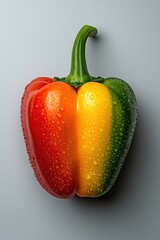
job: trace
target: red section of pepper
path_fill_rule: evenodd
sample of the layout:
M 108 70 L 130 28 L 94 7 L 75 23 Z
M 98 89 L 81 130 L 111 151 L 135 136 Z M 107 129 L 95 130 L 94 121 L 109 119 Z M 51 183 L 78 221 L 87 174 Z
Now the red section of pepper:
M 60 82 L 55 82 L 50 78 L 41 77 L 34 80 L 26 87 L 24 96 L 22 100 L 22 123 L 27 149 L 31 163 L 37 178 L 40 183 L 48 192 L 57 196 L 66 197 L 70 197 L 75 194 L 76 182 L 76 171 L 74 155 L 75 155 L 73 143 L 76 141 L 75 136 L 76 112 L 76 91 L 68 84 Z

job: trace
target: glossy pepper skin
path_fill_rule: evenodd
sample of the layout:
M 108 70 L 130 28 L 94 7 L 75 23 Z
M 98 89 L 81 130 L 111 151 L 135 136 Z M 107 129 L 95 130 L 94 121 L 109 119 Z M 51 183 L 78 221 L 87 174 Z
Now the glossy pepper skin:
M 36 177 L 39 182 L 46 191 L 55 196 L 61 198 L 71 198 L 76 194 L 81 197 L 98 197 L 103 195 L 109 191 L 117 178 L 127 154 L 131 143 L 135 128 L 137 116 L 137 108 L 136 99 L 133 90 L 125 81 L 115 78 L 111 78 L 91 77 L 88 72 L 85 57 L 85 46 L 88 36 L 95 36 L 97 32 L 96 28 L 86 25 L 79 31 L 75 40 L 72 53 L 72 61 L 70 74 L 65 78 L 56 78 L 40 77 L 30 82 L 25 89 L 22 99 L 21 110 L 21 115 L 22 127 L 28 154 L 32 166 Z

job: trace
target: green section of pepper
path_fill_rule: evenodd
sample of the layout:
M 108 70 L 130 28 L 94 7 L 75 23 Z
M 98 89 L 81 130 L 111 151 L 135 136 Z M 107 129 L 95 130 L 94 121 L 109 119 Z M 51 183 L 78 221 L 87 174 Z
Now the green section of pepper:
M 104 80 L 103 84 L 110 89 L 112 95 L 113 101 L 113 116 L 112 125 L 111 144 L 111 148 L 110 155 L 108 161 L 108 166 L 107 166 L 105 179 L 103 187 L 103 192 L 99 195 L 102 195 L 109 191 L 109 190 L 113 185 L 118 176 L 127 154 L 131 143 L 135 128 L 137 116 L 137 105 L 135 96 L 133 91 L 129 85 L 124 81 L 120 79 L 114 78 L 109 78 Z

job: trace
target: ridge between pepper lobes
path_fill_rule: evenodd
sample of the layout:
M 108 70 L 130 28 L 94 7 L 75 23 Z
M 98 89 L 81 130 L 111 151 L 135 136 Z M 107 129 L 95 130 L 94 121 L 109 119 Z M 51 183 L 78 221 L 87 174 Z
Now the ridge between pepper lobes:
M 76 194 L 81 197 L 98 197 L 103 195 L 109 191 L 117 178 L 127 154 L 131 143 L 135 128 L 137 116 L 137 107 L 135 95 L 131 87 L 124 81 L 120 79 L 111 77 L 106 79 L 100 77 L 96 78 L 89 75 L 85 57 L 85 48 L 87 37 L 97 35 L 97 29 L 91 26 L 85 25 L 81 29 L 77 35 L 73 47 L 72 53 L 71 70 L 69 75 L 65 78 L 56 78 L 40 77 L 30 82 L 26 87 L 22 98 L 21 109 L 21 115 L 22 127 L 28 155 L 36 177 L 38 181 L 45 190 L 56 197 L 63 198 L 71 198 Z

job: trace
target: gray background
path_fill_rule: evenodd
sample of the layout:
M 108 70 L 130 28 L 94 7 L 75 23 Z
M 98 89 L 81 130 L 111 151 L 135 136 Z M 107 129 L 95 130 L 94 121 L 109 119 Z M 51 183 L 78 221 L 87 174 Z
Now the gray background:
M 24 240 L 79 239 L 132 240 L 158 240 L 160 235 L 160 106 L 160 0 L 101 0 L 97 1 L 85 0 L 78 1 L 74 0 L 67 1 L 57 0 L 0 0 L 0 84 L 1 88 L 0 99 L 0 152 L 0 240 Z M 80 199 L 76 197 L 70 200 L 62 200 L 52 197 L 43 190 L 35 179 L 26 152 L 20 125 L 20 104 L 24 86 L 34 78 L 38 76 L 66 76 L 70 69 L 70 59 L 72 44 L 76 34 L 84 24 L 89 24 L 97 27 L 99 31 L 99 36 L 98 40 L 88 39 L 87 52 L 88 67 L 91 74 L 97 76 L 117 76 L 127 81 L 134 88 L 138 102 L 138 123 L 133 143 L 119 178 L 111 192 L 107 196 L 97 199 Z

